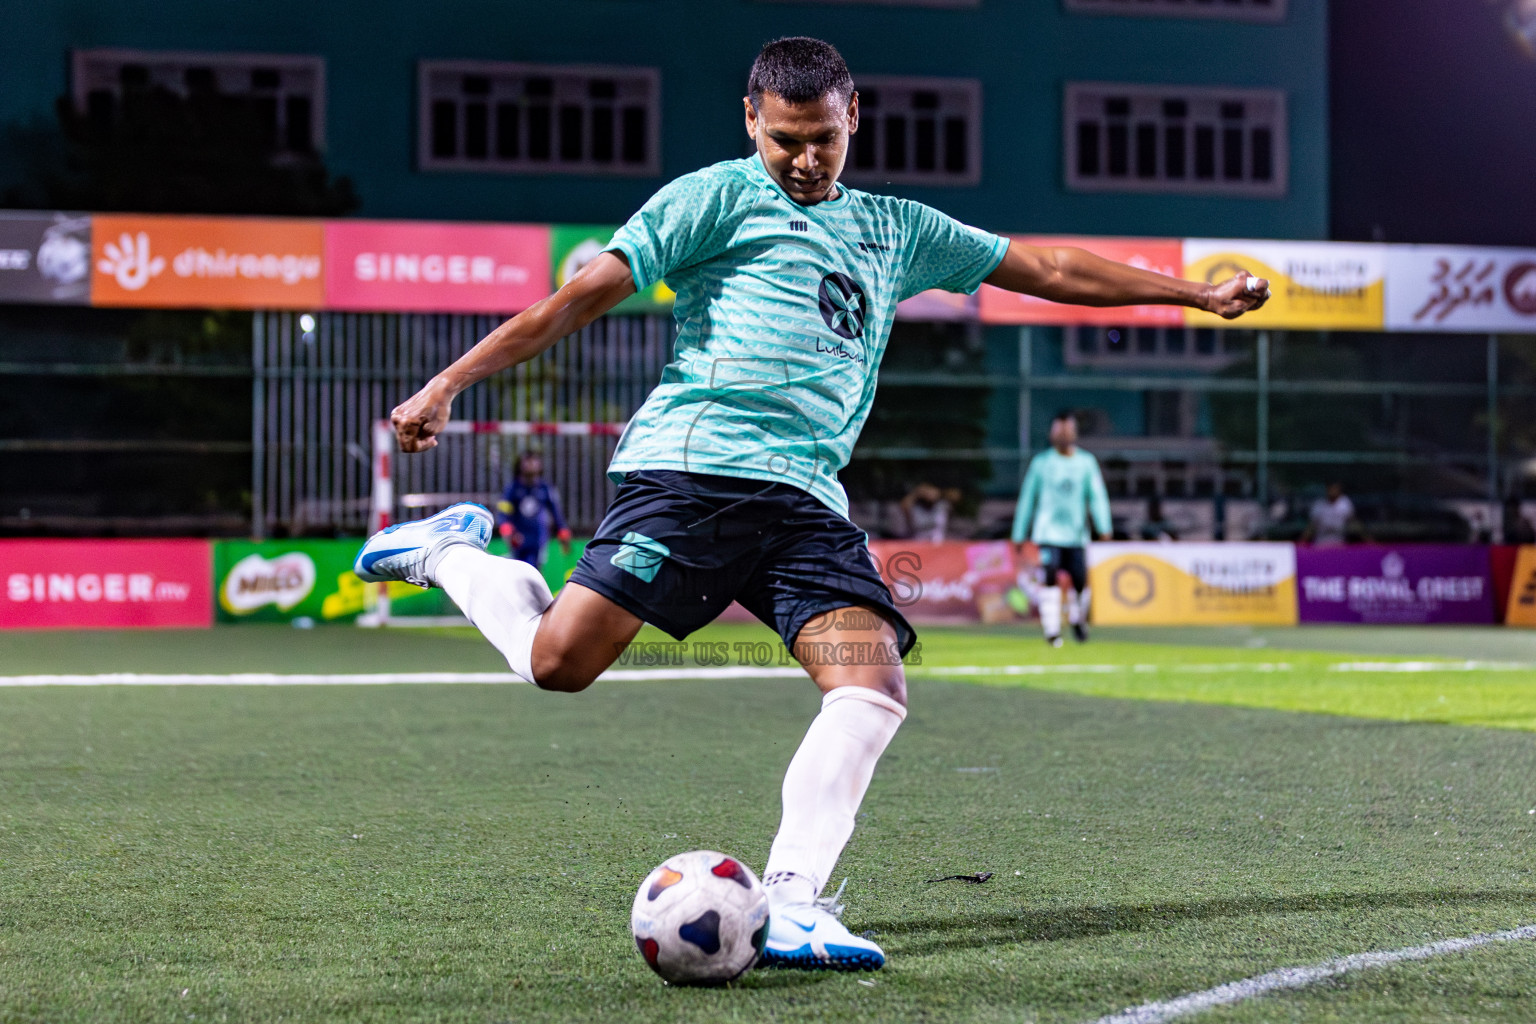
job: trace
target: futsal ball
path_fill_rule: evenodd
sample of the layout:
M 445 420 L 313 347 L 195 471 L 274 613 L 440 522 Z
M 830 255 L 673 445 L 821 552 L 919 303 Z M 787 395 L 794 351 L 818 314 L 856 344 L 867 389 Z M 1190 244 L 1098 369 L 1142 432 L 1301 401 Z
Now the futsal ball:
M 769 911 L 766 891 L 755 874 L 740 861 L 715 851 L 696 851 L 675 855 L 653 870 L 642 883 L 633 903 L 631 927 L 638 948 L 648 965 L 666 981 L 675 984 L 722 984 L 740 976 L 753 966 L 767 941 Z

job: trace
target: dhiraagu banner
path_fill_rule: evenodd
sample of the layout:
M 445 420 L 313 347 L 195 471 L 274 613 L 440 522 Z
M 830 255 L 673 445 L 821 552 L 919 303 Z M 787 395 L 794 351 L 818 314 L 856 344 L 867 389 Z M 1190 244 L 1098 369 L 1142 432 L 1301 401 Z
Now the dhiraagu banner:
M 215 610 L 217 622 L 287 622 L 302 618 L 320 622 L 349 622 L 375 605 L 378 587 L 365 584 L 351 570 L 362 539 L 349 540 L 221 541 L 214 543 Z M 407 583 L 389 583 L 391 616 L 454 614 L 453 605 L 440 590 L 426 590 Z M 558 590 L 568 578 L 586 543 L 577 539 L 569 556 L 562 552 L 558 543 L 551 543 L 543 572 L 552 589 Z M 491 542 L 491 553 L 505 556 L 506 544 L 498 538 Z
M 558 290 L 578 271 L 600 253 L 611 239 L 617 228 L 613 226 L 587 225 L 556 225 L 551 228 L 551 267 L 554 289 Z M 658 282 L 644 291 L 625 299 L 611 312 L 636 314 L 651 313 L 671 313 L 676 294 L 662 282 Z
M 1298 621 L 1295 546 L 1281 543 L 1110 543 L 1090 544 L 1088 554 L 1093 622 L 1106 625 L 1160 625 L 1239 624 L 1295 625 Z
M 1189 326 L 1221 326 L 1256 329 L 1279 328 L 1357 330 L 1382 330 L 1384 326 L 1387 247 L 1362 243 L 1319 243 L 1248 240 L 1188 239 L 1184 241 L 1184 277 L 1219 284 L 1241 270 L 1269 280 L 1272 297 L 1264 307 L 1233 322 L 1195 309 L 1185 310 L 1185 321 Z

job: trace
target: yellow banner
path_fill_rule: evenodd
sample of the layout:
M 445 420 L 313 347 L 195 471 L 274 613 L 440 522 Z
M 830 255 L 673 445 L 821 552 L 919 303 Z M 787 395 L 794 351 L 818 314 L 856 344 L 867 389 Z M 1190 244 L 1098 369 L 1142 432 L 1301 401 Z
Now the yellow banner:
M 1536 627 L 1536 546 L 1522 546 L 1518 552 L 1506 612 L 1505 624 L 1512 626 Z
M 1369 244 L 1288 242 L 1243 240 L 1186 239 L 1184 250 L 1184 277 L 1219 284 L 1241 271 L 1269 280 L 1272 296 L 1264 308 L 1233 321 L 1192 309 L 1186 311 L 1185 322 L 1191 326 L 1221 326 L 1251 328 L 1306 328 L 1352 330 L 1383 330 L 1385 318 L 1386 248 Z
M 1093 622 L 1105 625 L 1194 625 L 1239 624 L 1294 625 L 1298 621 L 1294 546 L 1274 543 L 1190 544 L 1168 543 L 1107 543 L 1090 545 L 1089 556 Z

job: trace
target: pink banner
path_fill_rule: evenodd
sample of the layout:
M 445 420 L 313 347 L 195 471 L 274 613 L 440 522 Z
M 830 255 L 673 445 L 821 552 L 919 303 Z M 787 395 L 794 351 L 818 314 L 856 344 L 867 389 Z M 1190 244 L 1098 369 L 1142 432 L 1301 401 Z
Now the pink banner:
M 868 547 L 899 608 L 912 623 L 981 622 L 993 623 L 1019 621 L 1028 605 L 1019 601 L 1015 557 L 1009 541 L 962 541 L 930 542 L 910 540 L 875 540 Z
M 551 292 L 550 229 L 546 226 L 400 222 L 334 221 L 325 223 L 326 307 L 339 310 L 515 313 L 528 307 Z
M 981 322 L 989 324 L 1089 324 L 1119 326 L 1148 325 L 1181 326 L 1185 323 L 1182 307 L 1159 305 L 1096 308 L 1059 304 L 1038 297 L 1011 292 L 984 284 L 978 292 Z M 1184 277 L 1183 245 L 1182 240 L 1151 238 L 1049 237 L 1027 236 L 1014 239 L 1024 244 L 1041 247 L 1063 246 L 1081 248 L 1108 259 L 1173 277 Z
M 0 540 L 0 628 L 178 628 L 211 626 L 213 615 L 211 545 L 199 540 Z

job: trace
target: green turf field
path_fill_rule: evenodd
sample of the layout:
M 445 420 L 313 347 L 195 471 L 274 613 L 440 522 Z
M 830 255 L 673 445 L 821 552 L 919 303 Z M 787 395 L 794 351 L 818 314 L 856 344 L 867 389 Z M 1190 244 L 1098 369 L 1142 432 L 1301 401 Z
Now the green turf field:
M 780 775 L 817 705 L 810 685 L 793 680 L 605 682 L 576 697 L 496 685 L 224 687 L 0 687 L 0 1022 L 187 1020 L 527 1021 L 870 1020 L 1078 1022 L 1276 969 L 1536 923 L 1536 646 L 1515 631 L 1366 631 L 1103 632 L 1091 645 L 1050 652 L 1031 633 L 926 629 L 921 665 L 912 665 L 912 713 L 881 765 L 845 860 L 849 925 L 873 931 L 891 959 L 878 975 L 751 974 L 733 990 L 665 988 L 635 954 L 626 923 L 635 885 L 654 863 L 685 848 L 721 847 L 760 869 L 776 821 Z M 197 634 L 0 634 L 0 673 L 502 671 L 496 652 L 466 632 L 236 627 Z M 1186 1019 L 1205 1021 L 1530 1021 L 1536 944 L 1526 940 L 1367 972 Z M 700 639 L 731 643 L 767 636 L 751 627 L 718 627 Z M 984 886 L 926 879 L 992 870 Z M 955 666 L 999 669 L 956 677 Z

